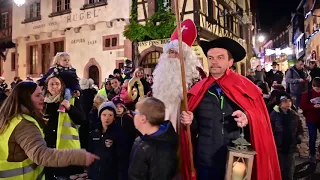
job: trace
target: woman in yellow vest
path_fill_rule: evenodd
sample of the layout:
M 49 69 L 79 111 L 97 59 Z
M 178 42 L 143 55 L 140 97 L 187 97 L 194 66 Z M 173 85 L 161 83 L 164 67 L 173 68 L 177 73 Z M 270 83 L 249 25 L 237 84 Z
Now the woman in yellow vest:
M 50 75 L 45 82 L 44 90 L 45 113 L 48 120 L 47 124 L 44 128 L 45 139 L 48 147 L 59 149 L 81 149 L 79 134 L 78 129 L 79 125 L 84 125 L 86 120 L 86 116 L 83 109 L 82 109 L 80 100 L 74 97 L 69 101 L 64 99 L 65 86 L 63 81 L 58 76 L 54 75 Z M 61 168 L 51 167 L 45 167 L 46 180 L 57 179 L 68 179 L 72 175 L 83 173 L 84 171 L 83 167 L 75 166 L 69 166 Z M 66 112 L 58 112 L 59 104 L 62 104 L 66 108 Z
M 106 78 L 106 81 L 103 85 L 103 86 L 98 92 L 99 95 L 102 95 L 107 97 L 108 94 L 111 89 L 112 89 L 110 80 L 111 80 L 110 76 L 107 80 Z
M 98 157 L 80 149 L 58 150 L 52 148 L 48 148 L 44 139 L 42 128 L 45 123 L 42 116 L 44 101 L 41 90 L 36 83 L 24 81 L 16 85 L 12 92 L 4 102 L 0 109 L 0 180 L 44 180 L 43 167 L 63 167 L 71 165 L 88 166 Z

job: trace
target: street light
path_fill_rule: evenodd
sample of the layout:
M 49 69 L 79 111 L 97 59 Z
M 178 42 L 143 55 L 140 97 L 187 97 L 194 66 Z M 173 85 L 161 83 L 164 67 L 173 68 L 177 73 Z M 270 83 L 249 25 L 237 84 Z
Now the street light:
M 261 44 L 265 39 L 266 38 L 262 35 L 261 34 L 258 38 L 258 40 Z
M 24 3 L 25 5 L 25 0 L 14 0 L 15 4 L 19 7 L 23 5 Z

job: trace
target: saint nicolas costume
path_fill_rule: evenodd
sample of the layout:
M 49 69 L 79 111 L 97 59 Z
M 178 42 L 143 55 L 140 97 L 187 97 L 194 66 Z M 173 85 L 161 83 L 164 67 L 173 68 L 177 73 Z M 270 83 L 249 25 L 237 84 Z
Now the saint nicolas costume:
M 198 180 L 205 180 L 210 179 L 223 180 L 225 176 L 225 170 L 228 150 L 226 146 L 230 145 L 231 141 L 239 137 L 239 129 L 234 119 L 231 115 L 234 111 L 239 110 L 243 111 L 247 116 L 249 129 L 247 140 L 249 140 L 257 153 L 253 170 L 253 180 L 280 180 L 281 176 L 273 134 L 268 113 L 263 98 L 261 91 L 249 80 L 245 77 L 228 69 L 222 77 L 216 80 L 212 75 L 202 80 L 192 87 L 188 93 L 188 109 L 194 113 L 194 119 L 191 125 L 192 136 L 196 137 L 194 141 L 195 153 L 195 166 L 197 170 Z M 222 48 L 227 50 L 232 56 L 235 62 L 242 60 L 246 53 L 243 47 L 235 41 L 229 38 L 222 37 L 210 42 L 202 41 L 200 44 L 205 54 L 212 48 Z M 187 180 L 196 179 L 195 175 L 191 173 L 188 138 L 187 130 L 183 127 L 180 134 L 182 146 L 181 150 L 182 160 L 182 179 Z
M 164 68 L 160 66 L 161 60 L 170 61 L 166 56 L 163 60 L 160 56 L 160 61 L 158 65 L 153 72 L 154 80 L 152 88 L 153 94 L 154 97 L 159 99 L 165 103 L 166 109 L 166 114 L 165 119 L 171 121 L 176 131 L 178 131 L 179 127 L 179 121 L 180 109 L 182 93 L 182 87 L 180 86 L 181 89 L 176 89 L 169 86 L 164 88 L 159 78 L 163 80 L 171 82 L 176 81 L 181 82 L 181 76 L 176 76 L 175 77 L 176 73 L 170 75 L 170 70 Z M 200 60 L 198 59 L 196 54 L 191 47 L 193 44 L 197 36 L 197 32 L 196 27 L 193 21 L 189 19 L 182 22 L 182 36 L 183 50 L 185 57 L 185 67 L 189 70 L 186 74 L 188 87 L 190 87 L 202 78 L 205 78 L 206 75 L 201 66 Z M 170 50 L 175 50 L 173 51 L 179 52 L 178 32 L 176 28 L 172 35 L 169 43 L 165 44 L 164 49 L 163 47 L 165 53 L 161 55 L 163 56 L 168 55 Z M 169 95 L 163 95 L 169 90 L 165 88 L 171 88 Z M 174 69 L 171 71 L 177 70 L 179 71 L 181 69 Z M 177 61 L 180 60 L 176 57 Z

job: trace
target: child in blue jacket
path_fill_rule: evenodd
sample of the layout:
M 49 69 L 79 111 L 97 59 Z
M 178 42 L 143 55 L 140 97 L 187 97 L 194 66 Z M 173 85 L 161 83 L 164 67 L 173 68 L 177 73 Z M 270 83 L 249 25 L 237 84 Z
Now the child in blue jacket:
M 127 142 L 123 133 L 120 127 L 115 123 L 116 113 L 116 107 L 113 102 L 105 102 L 100 105 L 98 112 L 98 116 L 101 122 L 97 124 L 94 130 L 90 134 L 89 148 L 89 152 L 95 154 L 100 157 L 100 160 L 96 161 L 89 167 L 88 172 L 89 177 L 93 180 L 103 180 L 107 179 L 114 180 L 127 180 L 128 176 L 128 161 L 129 163 L 128 154 L 130 153 L 130 149 L 127 146 Z

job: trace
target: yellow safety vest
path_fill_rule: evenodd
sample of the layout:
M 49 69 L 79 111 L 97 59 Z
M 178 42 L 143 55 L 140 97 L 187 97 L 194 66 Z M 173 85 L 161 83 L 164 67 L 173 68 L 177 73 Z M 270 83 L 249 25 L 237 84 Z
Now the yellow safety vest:
M 105 88 L 103 88 L 99 90 L 98 93 L 100 95 L 107 96 L 107 93 Z
M 2 133 L 0 135 L 0 180 L 43 180 L 45 179 L 43 169 L 43 167 L 36 164 L 28 158 L 25 160 L 21 162 L 9 162 L 7 161 L 9 153 L 9 149 L 8 145 L 9 139 L 16 126 L 20 123 L 22 119 L 24 119 L 33 122 L 39 129 L 42 134 L 42 136 L 44 136 L 42 130 L 39 125 L 37 121 L 33 118 L 27 115 L 23 115 L 23 118 L 22 116 L 18 116 L 14 118 L 11 120 L 9 125 L 6 130 Z
M 68 113 L 61 113 L 60 111 L 58 119 L 57 133 L 56 148 L 56 149 L 60 150 L 67 149 L 79 149 L 81 148 L 80 144 L 78 128 L 71 119 Z M 70 105 L 72 105 L 73 107 L 75 99 L 73 97 L 70 101 Z

